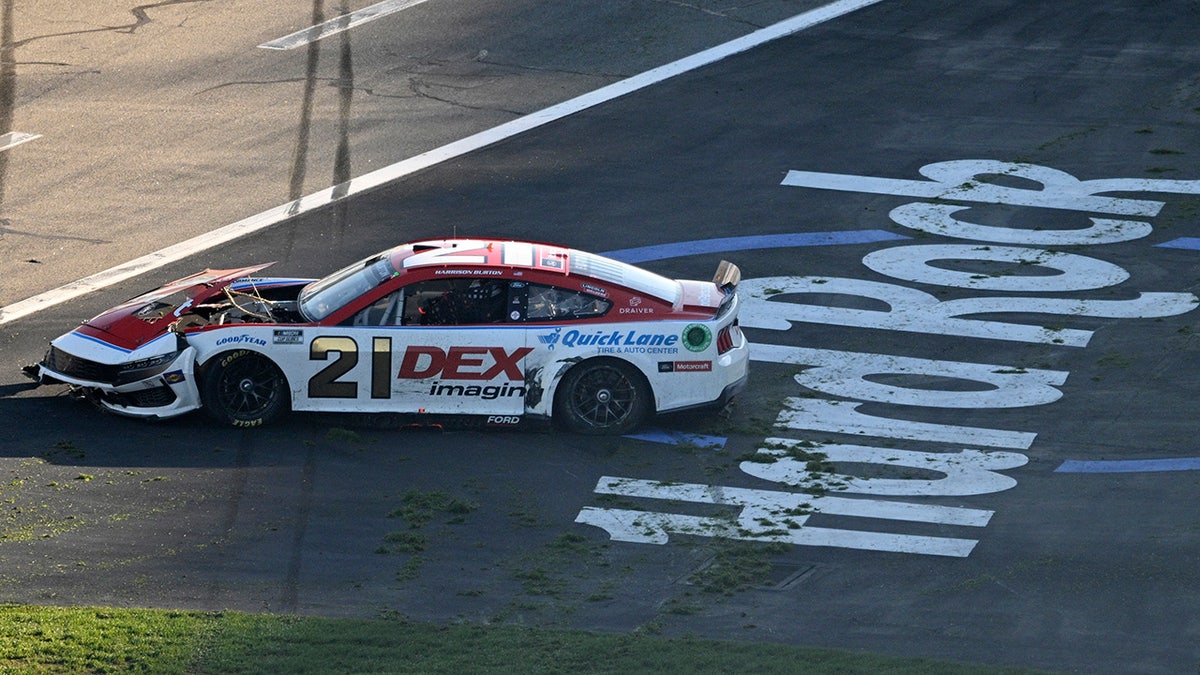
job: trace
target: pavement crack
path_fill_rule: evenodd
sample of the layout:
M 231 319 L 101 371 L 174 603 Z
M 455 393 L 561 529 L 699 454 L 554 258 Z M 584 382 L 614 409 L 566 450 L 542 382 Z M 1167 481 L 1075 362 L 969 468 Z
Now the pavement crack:
M 629 73 L 602 73 L 572 70 L 560 68 L 543 67 L 490 60 L 486 58 L 486 50 L 482 50 L 481 55 L 472 60 L 478 63 L 514 70 L 567 75 L 598 78 L 612 80 L 619 80 L 629 77 Z
M 130 10 L 136 20 L 134 23 L 128 26 L 124 26 L 117 32 L 125 32 L 131 34 L 142 26 L 154 22 L 149 15 L 149 10 L 173 5 L 195 3 L 207 3 L 211 0 L 164 0 L 163 2 L 141 5 L 134 7 Z
M 143 26 L 153 22 L 150 14 L 151 10 L 174 5 L 196 3 L 206 3 L 212 0 L 165 0 L 161 2 L 136 6 L 129 10 L 134 17 L 134 22 L 112 26 L 107 26 L 33 36 L 22 40 L 12 42 L 11 49 L 19 48 L 37 41 L 54 38 L 109 32 L 131 35 Z
M 622 79 L 628 75 L 620 74 L 588 72 L 510 63 L 487 59 L 488 50 L 482 48 L 476 56 L 465 62 L 455 61 L 432 61 L 413 58 L 410 65 L 390 69 L 387 74 L 402 77 L 407 76 L 409 93 L 414 97 L 434 101 L 466 110 L 479 110 L 504 113 L 519 116 L 527 114 L 531 111 L 480 105 L 472 105 L 445 95 L 434 93 L 437 89 L 466 92 L 478 89 L 487 85 L 478 80 L 497 77 L 493 74 L 438 72 L 451 69 L 455 66 L 473 63 L 514 72 L 548 73 L 593 78 L 610 81 Z M 409 98 L 409 95 L 382 92 L 377 88 L 358 87 L 368 96 L 380 98 Z M 465 84 L 456 84 L 455 80 L 466 82 Z
M 476 87 L 458 86 L 443 84 L 434 84 L 414 78 L 410 82 L 409 89 L 416 97 L 437 102 L 467 110 L 482 110 L 498 112 L 519 116 L 526 114 L 527 112 L 487 106 L 478 106 L 435 95 L 428 90 L 428 88 L 439 87 L 453 90 L 464 91 L 470 90 Z M 366 90 L 368 94 L 372 94 L 370 90 Z
M 656 0 L 660 3 L 684 8 L 696 11 L 704 14 L 721 18 L 733 22 L 750 26 L 756 28 L 762 28 L 763 25 L 744 19 L 733 16 L 727 13 L 727 10 L 717 10 L 706 8 L 694 3 L 686 2 L 679 0 Z M 740 9 L 736 6 L 730 9 Z

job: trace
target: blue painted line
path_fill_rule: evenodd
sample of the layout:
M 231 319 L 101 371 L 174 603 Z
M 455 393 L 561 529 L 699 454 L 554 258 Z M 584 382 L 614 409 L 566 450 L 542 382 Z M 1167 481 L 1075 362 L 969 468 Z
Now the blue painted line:
M 657 429 L 648 429 L 641 432 L 624 436 L 628 438 L 670 445 L 691 445 L 703 448 L 724 449 L 726 441 L 725 437 L 710 436 Z
M 799 233 L 776 235 L 757 235 L 700 240 L 609 251 L 601 255 L 632 264 L 676 257 L 741 250 L 775 248 L 857 244 L 910 239 L 909 237 L 882 230 L 858 230 L 852 231 Z
M 1184 237 L 1155 245 L 1159 247 L 1184 249 L 1195 250 L 1200 250 L 1200 238 L 1192 237 Z
M 1196 458 L 1178 458 L 1135 460 L 1090 461 L 1072 460 L 1066 461 L 1055 470 L 1056 473 L 1125 473 L 1200 470 L 1200 457 Z

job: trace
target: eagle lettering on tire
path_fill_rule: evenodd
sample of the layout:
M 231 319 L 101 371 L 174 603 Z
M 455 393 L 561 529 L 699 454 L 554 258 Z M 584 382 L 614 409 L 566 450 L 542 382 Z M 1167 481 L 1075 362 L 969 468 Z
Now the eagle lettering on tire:
M 210 417 L 221 423 L 236 427 L 254 427 L 269 423 L 290 409 L 290 394 L 286 379 L 282 372 L 271 360 L 256 352 L 245 350 L 238 350 L 220 355 L 212 360 L 204 372 L 201 387 L 203 407 Z

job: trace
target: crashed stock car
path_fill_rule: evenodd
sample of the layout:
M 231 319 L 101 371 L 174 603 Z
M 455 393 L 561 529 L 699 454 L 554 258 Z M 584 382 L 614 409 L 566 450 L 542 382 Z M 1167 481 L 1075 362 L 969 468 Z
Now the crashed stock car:
M 62 383 L 109 411 L 134 417 L 168 418 L 201 408 L 222 424 L 244 427 L 266 424 L 288 410 L 402 414 L 429 421 L 444 415 L 467 415 L 487 426 L 516 426 L 524 420 L 549 419 L 572 431 L 596 434 L 629 432 L 655 413 L 726 404 L 747 379 L 748 345 L 738 326 L 738 267 L 723 260 L 713 282 L 674 280 L 599 255 L 542 243 L 492 240 L 448 239 L 408 243 L 367 258 L 319 280 L 257 277 L 268 264 L 230 270 L 207 270 L 145 293 L 105 312 L 53 341 L 43 362 L 25 368 L 40 383 Z

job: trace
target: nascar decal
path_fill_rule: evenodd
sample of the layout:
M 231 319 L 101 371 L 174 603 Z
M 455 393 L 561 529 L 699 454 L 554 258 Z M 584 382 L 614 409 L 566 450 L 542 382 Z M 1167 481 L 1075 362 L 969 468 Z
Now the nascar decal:
M 302 329 L 275 329 L 273 332 L 273 340 L 275 344 L 303 344 L 304 337 Z

